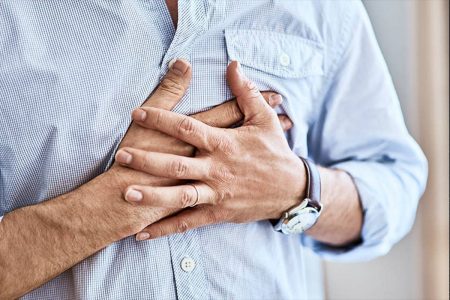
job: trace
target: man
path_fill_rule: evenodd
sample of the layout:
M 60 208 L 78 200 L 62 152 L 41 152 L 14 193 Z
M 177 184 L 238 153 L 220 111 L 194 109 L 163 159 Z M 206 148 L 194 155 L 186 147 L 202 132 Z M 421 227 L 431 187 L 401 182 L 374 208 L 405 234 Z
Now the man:
M 174 1 L 107 3 L 100 1 L 3 1 L 0 5 L 0 97 L 1 105 L 0 184 L 0 215 L 5 215 L 0 225 L 0 298 L 56 298 L 60 299 L 221 298 L 312 298 L 314 285 L 305 245 L 324 257 L 343 261 L 369 259 L 386 253 L 410 229 L 426 179 L 426 162 L 422 153 L 405 129 L 395 92 L 363 7 L 359 2 L 315 1 L 207 1 Z M 276 107 L 282 101 L 278 93 L 284 101 L 277 111 L 290 117 L 279 117 L 282 127 L 265 101 Z M 222 103 L 236 95 L 236 102 L 230 102 L 193 117 L 184 117 Z M 155 88 L 144 107 L 133 111 L 133 123 L 128 130 L 130 113 Z M 224 129 L 240 121 L 239 109 L 245 118 L 239 128 Z M 274 91 L 264 100 L 258 90 Z M 115 156 L 117 163 L 108 168 Z M 168 69 L 168 75 L 156 87 Z M 285 136 L 281 132 L 292 127 Z

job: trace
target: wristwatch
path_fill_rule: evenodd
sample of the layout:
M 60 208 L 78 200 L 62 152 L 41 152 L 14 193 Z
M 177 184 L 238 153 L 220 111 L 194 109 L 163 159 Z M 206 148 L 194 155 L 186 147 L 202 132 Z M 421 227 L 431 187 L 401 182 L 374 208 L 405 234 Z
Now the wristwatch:
M 305 166 L 307 177 L 306 198 L 302 200 L 300 204 L 292 208 L 284 213 L 278 222 L 274 225 L 274 229 L 285 234 L 299 234 L 311 228 L 317 221 L 322 211 L 323 206 L 320 202 L 321 187 L 320 182 L 320 175 L 318 169 L 312 162 L 307 159 L 300 157 Z

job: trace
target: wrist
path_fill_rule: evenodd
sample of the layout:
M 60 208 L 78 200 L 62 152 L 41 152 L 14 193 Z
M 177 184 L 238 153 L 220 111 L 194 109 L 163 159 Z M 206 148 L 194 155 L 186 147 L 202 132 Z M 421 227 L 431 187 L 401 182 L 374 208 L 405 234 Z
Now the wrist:
M 128 184 L 118 171 L 116 167 L 111 169 L 92 180 L 80 188 L 84 194 L 84 203 L 85 207 L 84 210 L 94 212 L 91 214 L 99 220 L 111 225 L 105 228 L 107 234 L 115 241 L 125 238 L 138 232 L 147 225 L 141 209 L 130 204 L 123 199 L 123 192 Z
M 300 200 L 301 201 L 307 197 L 308 189 L 308 172 L 304 162 L 303 161 L 299 156 L 295 156 L 295 173 L 297 174 L 298 182 L 296 186 L 295 193 L 296 198 L 297 200 L 297 204 Z
M 306 196 L 307 188 L 307 175 L 305 166 L 301 159 L 293 154 L 289 161 L 285 165 L 287 166 L 290 180 L 286 181 L 289 183 L 288 190 L 289 188 L 289 197 L 284 198 L 285 201 L 279 201 L 280 205 L 279 209 L 279 213 L 276 218 L 280 218 L 284 213 L 294 207 L 299 205 L 303 200 Z
M 279 221 L 274 225 L 276 230 L 286 234 L 295 234 L 302 233 L 314 226 L 318 220 L 321 214 L 323 206 L 320 201 L 321 197 L 321 184 L 319 172 L 316 166 L 310 161 L 301 157 L 300 160 L 303 166 L 305 178 L 302 182 L 304 183 L 302 193 L 296 204 L 292 206 L 284 212 Z

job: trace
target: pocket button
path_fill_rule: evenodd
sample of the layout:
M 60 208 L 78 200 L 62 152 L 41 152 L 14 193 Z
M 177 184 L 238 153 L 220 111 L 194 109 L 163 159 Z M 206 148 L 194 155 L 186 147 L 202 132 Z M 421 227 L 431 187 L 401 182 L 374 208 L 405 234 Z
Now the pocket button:
M 282 53 L 279 58 L 280 64 L 283 66 L 289 66 L 290 64 L 290 59 L 289 55 L 285 54 L 287 53 Z

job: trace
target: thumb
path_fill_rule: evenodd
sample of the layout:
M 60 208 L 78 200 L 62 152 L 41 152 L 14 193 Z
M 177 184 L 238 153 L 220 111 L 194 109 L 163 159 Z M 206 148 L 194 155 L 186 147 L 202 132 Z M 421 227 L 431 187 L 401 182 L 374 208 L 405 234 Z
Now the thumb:
M 235 61 L 232 61 L 227 68 L 227 80 L 232 92 L 236 97 L 240 109 L 245 117 L 244 123 L 250 121 L 250 120 L 255 121 L 259 118 L 266 118 L 272 111 L 270 107 L 267 103 L 255 84 L 248 79 L 243 72 L 239 62 Z
M 178 102 L 182 99 L 188 88 L 191 80 L 192 74 L 191 65 L 186 60 L 178 59 L 171 63 L 168 71 L 158 86 L 142 105 L 144 107 L 153 107 L 168 110 L 173 109 Z

